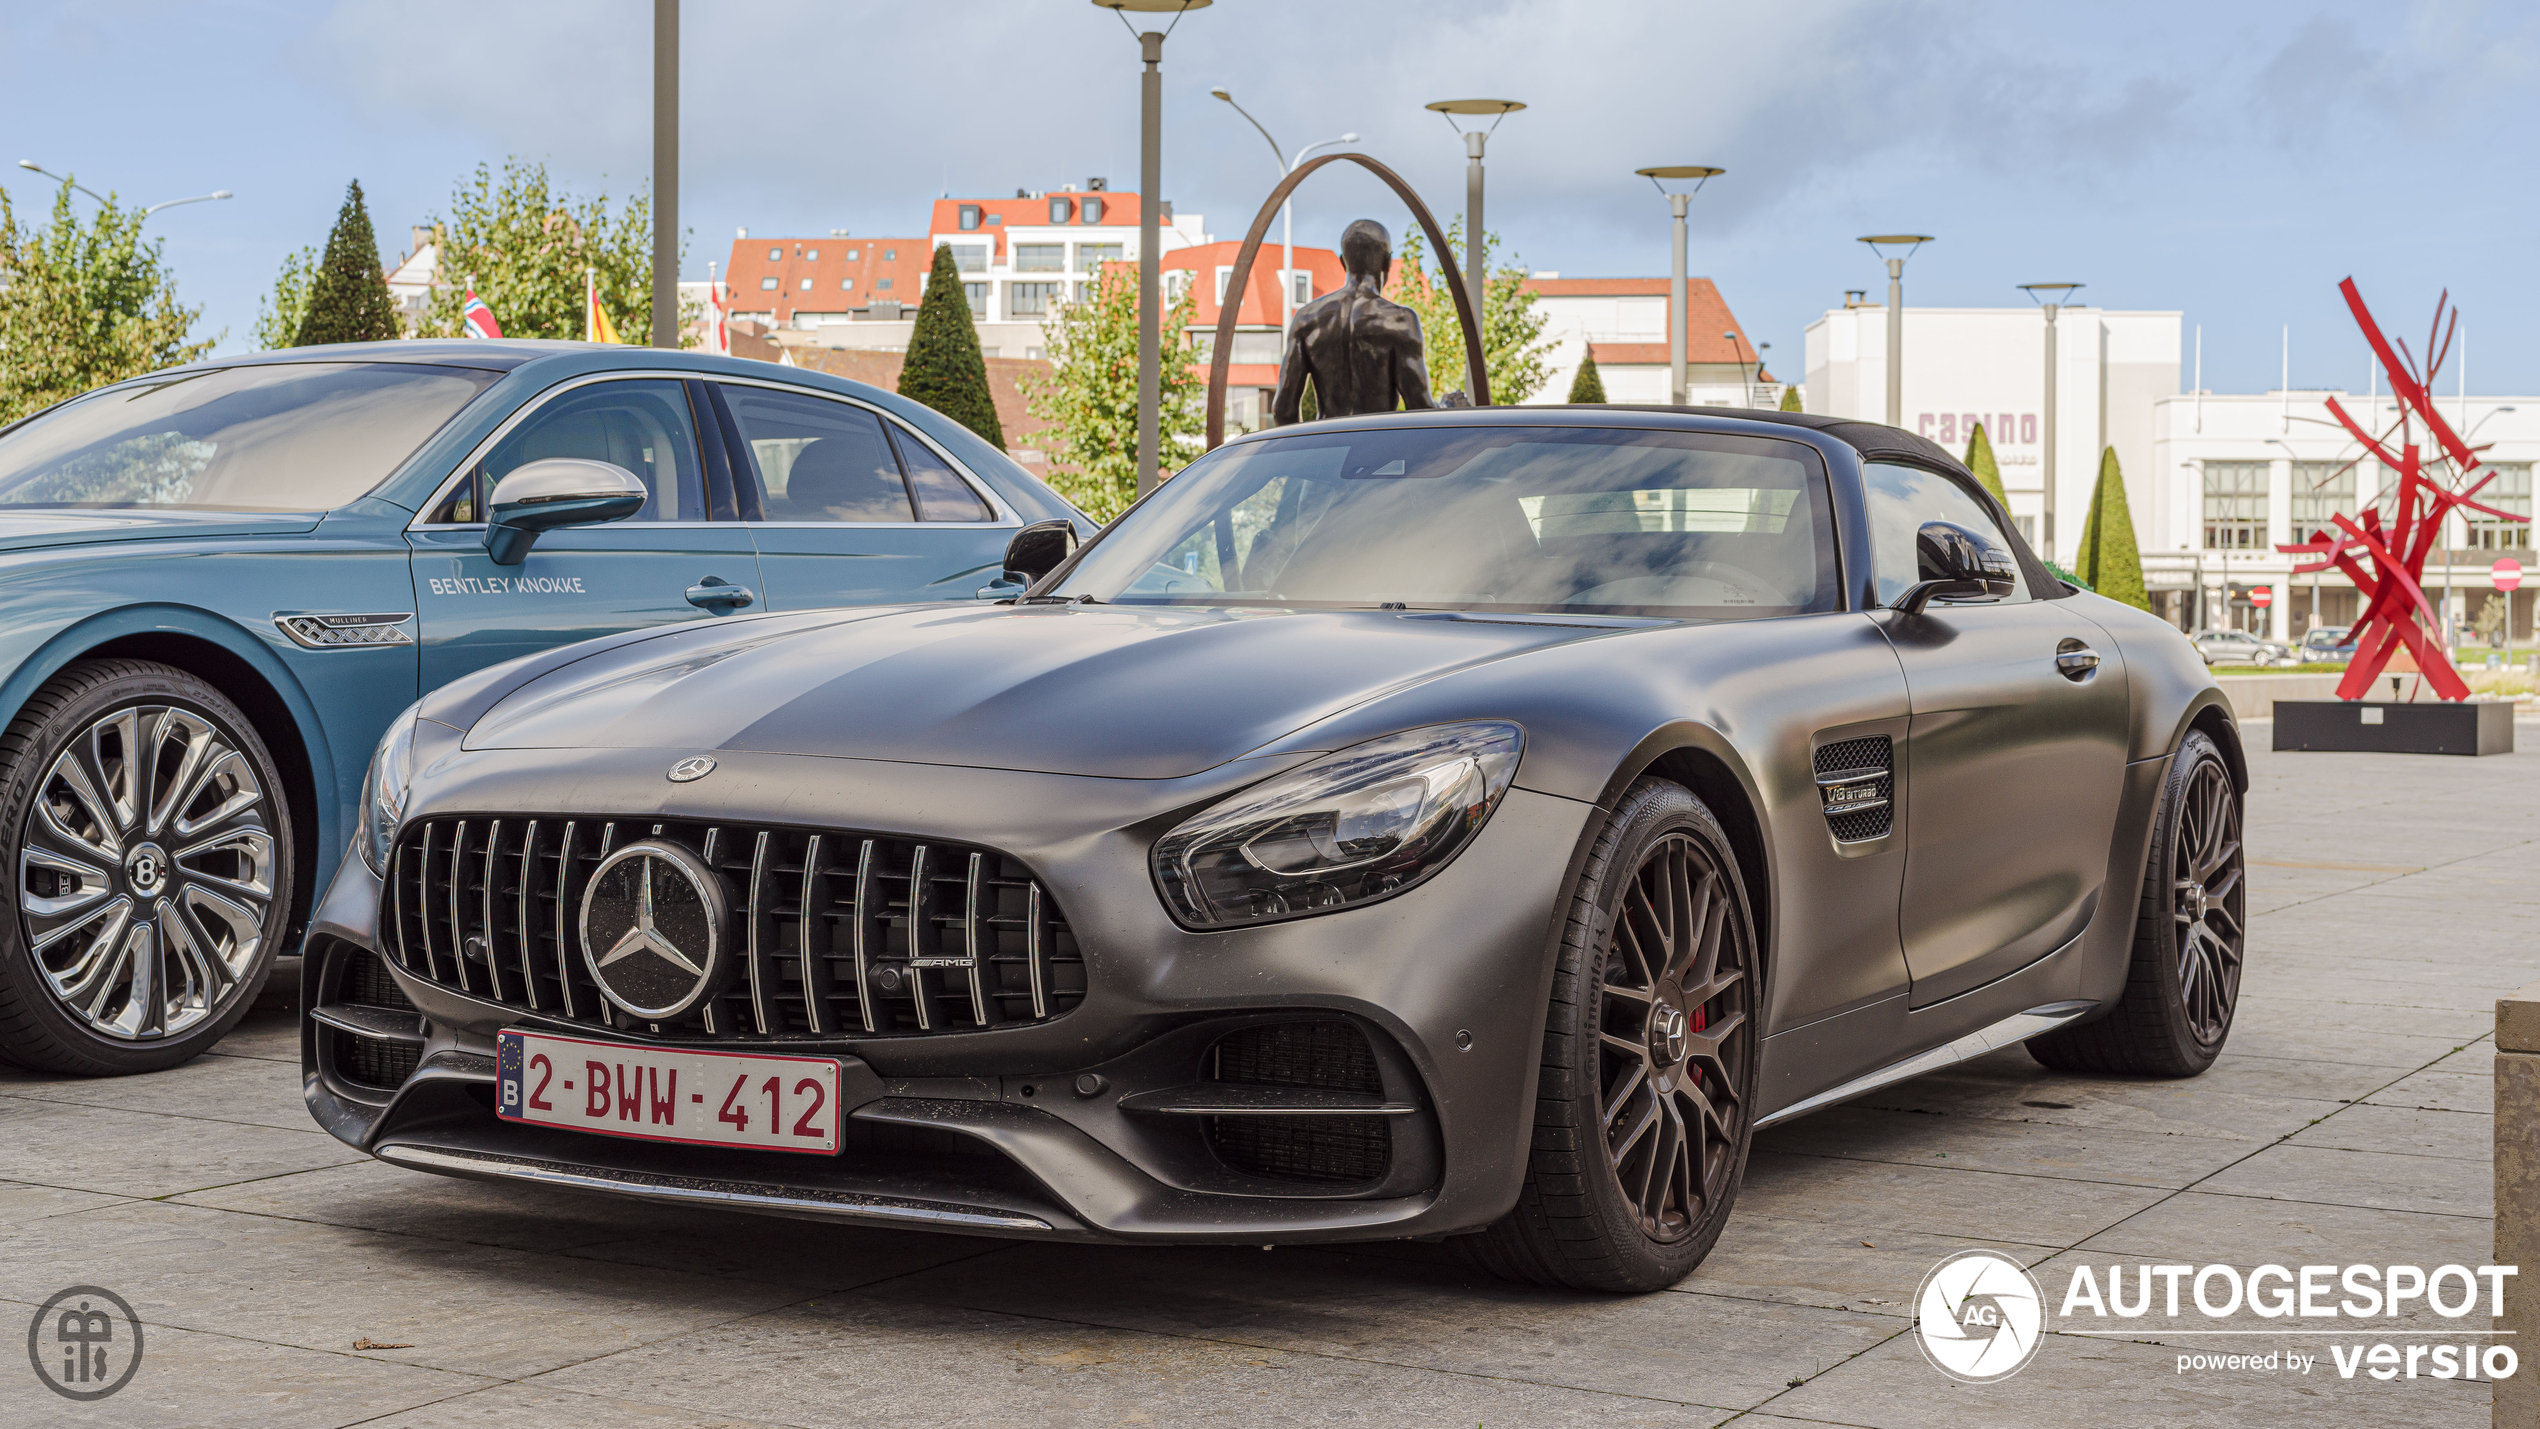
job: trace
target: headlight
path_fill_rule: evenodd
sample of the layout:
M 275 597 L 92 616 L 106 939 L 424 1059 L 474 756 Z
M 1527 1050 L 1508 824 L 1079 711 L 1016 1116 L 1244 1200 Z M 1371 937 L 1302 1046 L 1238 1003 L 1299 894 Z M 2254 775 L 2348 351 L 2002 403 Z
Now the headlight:
M 1428 727 L 1361 744 L 1265 781 L 1183 823 L 1155 844 L 1152 857 L 1155 875 L 1171 910 L 1186 924 L 1221 927 L 1289 918 L 1365 904 L 1407 890 L 1437 872 L 1473 839 L 1503 796 L 1517 766 L 1523 735 L 1517 726 L 1503 722 L 1471 722 Z
M 379 743 L 364 780 L 359 804 L 356 842 L 366 863 L 376 873 L 385 875 L 392 845 L 403 815 L 412 774 L 413 739 L 420 705 L 419 700 L 392 721 Z

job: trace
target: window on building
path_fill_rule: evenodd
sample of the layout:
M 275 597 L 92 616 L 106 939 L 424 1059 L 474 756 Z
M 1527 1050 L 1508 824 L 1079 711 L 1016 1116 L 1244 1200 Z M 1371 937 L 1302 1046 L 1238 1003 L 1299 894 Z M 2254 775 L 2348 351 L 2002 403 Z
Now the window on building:
M 896 261 L 896 249 L 886 249 L 882 251 L 882 259 L 887 262 L 892 261 Z
M 2242 550 L 2262 549 L 2266 544 L 2269 463 L 2209 461 L 2203 463 L 2204 547 L 2208 549 Z
M 1027 244 L 1019 243 L 1014 246 L 1014 266 L 1017 272 L 1065 272 L 1065 245 L 1056 243 L 1042 244 Z
M 814 248 L 807 251 L 805 255 L 807 261 L 818 262 L 820 254 L 818 248 Z
M 810 291 L 814 285 L 814 279 L 806 277 L 799 280 L 798 286 L 800 291 Z
M 1002 225 L 1003 221 L 1003 215 L 989 214 L 984 221 L 991 226 Z
M 1290 270 L 1289 277 L 1294 304 L 1301 306 L 1313 298 L 1311 273 L 1303 270 Z
M 1048 200 L 1048 222 L 1052 225 L 1064 225 L 1070 221 L 1073 205 L 1069 199 L 1062 197 L 1053 197 Z
M 958 228 L 963 231 L 974 231 L 980 227 L 981 211 L 977 205 L 964 204 L 958 207 Z
M 1168 305 L 1179 303 L 1187 296 L 1193 283 L 1194 275 L 1189 269 L 1168 270 L 1162 274 L 1163 299 Z
M 989 247 L 984 244 L 948 244 L 956 260 L 957 270 L 965 273 L 984 272 L 988 266 Z
M 1059 298 L 1063 285 L 1057 282 L 1015 282 L 1008 286 L 1008 315 L 1014 318 L 1037 317 L 1047 314 L 1052 303 Z
M 2473 498 L 2481 503 L 2516 515 L 2531 516 L 2533 508 L 2533 464 L 2526 462 L 2512 463 L 2489 463 L 2471 477 L 2473 484 L 2486 472 L 2494 476 Z M 2507 521 L 2473 512 L 2469 516 L 2467 539 L 2472 549 L 2518 549 L 2534 546 L 2531 523 Z
M 1077 245 L 1077 272 L 1097 272 L 1103 263 L 1123 261 L 1124 245 L 1117 243 L 1085 243 Z
M 771 291 L 779 288 L 779 279 L 774 276 L 767 276 L 762 278 L 760 285 L 762 291 Z
M 859 260 L 860 249 L 850 248 L 844 254 L 845 260 L 851 262 Z
M 1098 196 L 1090 196 L 1083 199 L 1079 207 L 1080 221 L 1085 224 L 1098 224 L 1102 222 L 1105 209 L 1105 200 Z
M 781 261 L 783 254 L 782 247 L 771 247 L 768 252 L 768 262 Z
M 1224 303 L 1233 272 L 1233 267 L 1221 265 L 1215 268 L 1213 292 L 1215 301 L 1220 304 Z
M 895 280 L 889 277 L 885 277 L 877 280 L 875 287 L 875 291 L 889 291 L 893 289 Z
M 2342 514 L 2351 518 L 2357 515 L 2357 472 L 2353 463 L 2297 462 L 2291 466 L 2291 541 L 2302 542 L 2321 530 L 2337 535 L 2332 517 Z
M 963 289 L 975 320 L 986 320 L 989 314 L 991 297 L 991 284 L 984 282 L 964 282 Z
M 852 291 L 855 285 L 855 281 L 852 277 L 842 280 L 840 287 L 842 291 Z

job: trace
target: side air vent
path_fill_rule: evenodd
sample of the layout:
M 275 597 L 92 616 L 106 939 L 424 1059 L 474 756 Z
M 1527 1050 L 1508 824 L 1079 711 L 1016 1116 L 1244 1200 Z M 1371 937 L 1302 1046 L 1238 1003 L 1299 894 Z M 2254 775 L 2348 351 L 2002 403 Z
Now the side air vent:
M 1818 747 L 1814 757 L 1815 777 L 1832 834 L 1839 842 L 1855 842 L 1882 837 L 1892 830 L 1894 785 L 1892 737 L 1882 735 L 1846 740 Z

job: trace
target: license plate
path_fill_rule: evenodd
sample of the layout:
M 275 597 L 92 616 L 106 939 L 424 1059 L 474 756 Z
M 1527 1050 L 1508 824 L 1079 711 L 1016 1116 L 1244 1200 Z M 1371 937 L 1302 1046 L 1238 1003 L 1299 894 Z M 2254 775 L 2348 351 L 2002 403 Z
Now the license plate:
M 507 1120 L 621 1137 L 689 1144 L 834 1155 L 839 1151 L 840 1062 L 832 1058 L 732 1053 L 645 1047 L 506 1029 L 498 1034 L 498 1115 Z

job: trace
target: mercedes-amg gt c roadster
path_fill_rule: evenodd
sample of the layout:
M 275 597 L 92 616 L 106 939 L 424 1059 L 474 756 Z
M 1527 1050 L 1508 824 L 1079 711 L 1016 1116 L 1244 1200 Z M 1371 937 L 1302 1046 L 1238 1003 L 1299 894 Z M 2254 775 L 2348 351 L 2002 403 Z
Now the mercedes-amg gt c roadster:
M 592 640 L 458 678 L 396 720 L 374 756 L 355 847 L 315 917 L 304 963 L 306 1100 L 347 1144 L 412 1169 L 834 1221 L 1110 1242 L 1250 1244 L 1430 1237 L 1511 1278 L 1629 1292 L 1671 1285 L 1701 1261 L 1728 1216 L 1756 1129 L 2015 1042 L 2052 1067 L 2175 1077 L 2203 1071 L 2228 1035 L 2242 966 L 2244 762 L 2231 709 L 2177 629 L 2056 578 L 1967 471 L 1928 441 L 1885 427 L 1792 414 L 1560 407 L 1415 412 L 1276 428 L 1210 452 L 1081 546 L 1063 522 L 1024 527 L 978 601 L 737 616 Z

